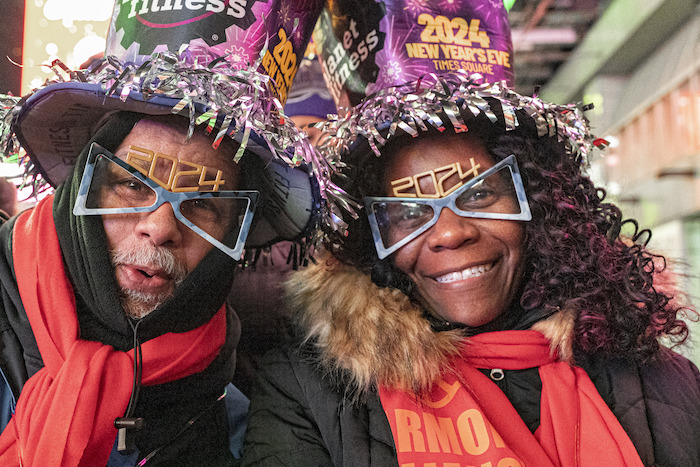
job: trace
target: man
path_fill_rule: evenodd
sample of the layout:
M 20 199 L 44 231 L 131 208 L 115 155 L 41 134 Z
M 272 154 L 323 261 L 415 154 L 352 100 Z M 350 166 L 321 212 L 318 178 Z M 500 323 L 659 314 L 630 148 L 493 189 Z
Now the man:
M 181 99 L 150 98 L 143 92 L 132 92 L 127 99 L 113 98 L 101 83 L 72 82 L 51 84 L 21 102 L 11 128 L 33 161 L 35 169 L 59 187 L 33 209 L 11 219 L 0 228 L 0 297 L 3 309 L 0 318 L 0 392 L 3 402 L 0 465 L 228 465 L 239 455 L 247 402 L 231 383 L 241 325 L 232 309 L 224 304 L 237 262 L 243 258 L 243 246 L 258 246 L 275 238 L 293 240 L 304 238 L 305 227 L 313 227 L 313 211 L 318 203 L 307 171 L 281 164 L 266 147 L 275 147 L 290 161 L 309 146 L 295 127 L 270 113 L 268 104 L 251 100 L 239 76 L 219 86 L 236 87 L 225 91 L 245 101 L 247 113 L 236 115 L 237 125 L 227 125 L 227 117 L 244 108 L 238 100 L 215 112 L 211 103 L 193 110 L 176 106 Z M 162 73 L 181 73 L 180 61 L 157 56 L 152 65 Z M 226 68 L 180 76 L 180 80 L 199 79 L 207 73 L 220 80 Z M 247 121 L 255 121 L 254 134 L 237 130 Z M 130 82 L 157 89 L 163 80 Z
M 127 315 L 136 319 L 143 318 L 173 294 L 174 290 L 200 262 L 212 248 L 212 244 L 176 219 L 173 206 L 167 203 L 160 206 L 154 211 L 138 214 L 104 215 L 102 219 L 123 307 Z M 134 127 L 117 149 L 116 156 L 127 161 L 134 153 L 132 148 L 149 148 L 152 153 L 171 156 L 187 169 L 200 165 L 207 168 L 207 172 L 224 173 L 220 184 L 213 193 L 227 189 L 235 189 L 240 182 L 240 168 L 232 162 L 233 152 L 227 148 L 219 151 L 212 148 L 210 139 L 198 132 L 188 141 L 185 136 L 186 122 L 168 121 L 164 119 L 143 118 Z M 123 197 L 133 196 L 150 201 L 156 193 L 142 185 L 123 187 L 104 183 L 99 203 L 127 204 Z M 221 242 L 228 228 L 233 228 L 235 223 L 231 216 L 221 212 L 217 218 L 223 222 L 214 226 L 215 238 Z M 156 180 L 167 180 L 174 163 L 168 158 L 153 172 Z M 181 189 L 204 188 L 194 179 L 178 184 Z M 116 196 L 116 200 L 109 200 L 108 196 Z M 175 177 L 185 172 L 174 172 Z M 146 196 L 137 192 L 148 191 Z M 151 160 L 149 166 L 159 162 Z M 129 183 L 139 183 L 132 179 Z M 202 203 L 210 200 L 197 200 Z M 125 182 L 119 178 L 120 185 Z
M 235 369 L 235 350 L 240 328 L 235 314 L 223 307 L 223 290 L 227 290 L 233 276 L 234 260 L 174 217 L 174 205 L 166 202 L 150 212 L 73 217 L 77 183 L 86 178 L 77 169 L 72 178 L 35 208 L 2 227 L 7 264 L 3 274 L 3 289 L 14 298 L 6 302 L 5 340 L 19 346 L 30 358 L 25 357 L 27 382 L 21 392 L 33 397 L 19 399 L 16 413 L 0 439 L 3 455 L 58 465 L 74 463 L 70 450 L 85 444 L 81 459 L 96 462 L 104 453 L 104 438 L 109 438 L 117 419 L 125 426 L 112 455 L 143 457 L 158 449 L 159 458 L 185 460 L 203 455 L 191 447 L 195 442 L 215 465 L 225 465 L 230 457 L 225 391 Z M 105 133 L 127 133 L 114 155 L 124 161 L 138 148 L 178 160 L 178 166 L 190 169 L 195 163 L 222 174 L 220 192 L 238 185 L 240 169 L 232 163 L 233 145 L 212 149 L 211 139 L 198 131 L 187 141 L 187 121 L 180 117 L 154 118 L 116 114 L 91 141 L 111 143 Z M 91 176 L 101 185 L 91 191 L 110 191 L 114 183 L 126 184 L 129 190 L 151 190 L 128 172 L 99 178 L 97 168 Z M 11 344 L 6 344 L 8 379 L 18 385 L 23 376 L 11 373 L 12 366 L 17 364 Z M 133 363 L 123 351 L 135 347 L 141 355 L 136 357 L 141 375 L 134 378 Z M 109 195 L 100 192 L 88 204 L 109 207 Z M 220 229 L 215 237 L 220 242 L 235 227 L 232 221 L 227 229 Z M 246 409 L 240 404 L 229 404 L 234 418 Z M 77 165 L 84 166 L 90 153 L 87 147 Z M 163 181 L 162 170 L 151 172 L 154 179 Z M 8 275 L 17 275 L 16 291 Z M 28 319 L 31 328 L 21 325 L 21 319 Z M 199 188 L 185 180 L 184 188 Z M 170 442 L 183 430 L 175 445 Z M 121 203 L 129 199 L 120 193 Z M 123 412 L 131 397 L 130 408 Z

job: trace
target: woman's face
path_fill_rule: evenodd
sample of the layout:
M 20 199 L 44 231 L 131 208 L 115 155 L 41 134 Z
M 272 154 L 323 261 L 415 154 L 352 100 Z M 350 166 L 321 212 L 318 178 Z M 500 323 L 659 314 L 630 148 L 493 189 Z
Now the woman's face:
M 521 280 L 524 228 L 521 222 L 509 220 L 478 219 L 461 217 L 448 209 L 443 209 L 436 224 L 427 231 L 394 253 L 393 260 L 395 265 L 412 279 L 424 303 L 433 314 L 445 320 L 474 327 L 486 324 L 502 314 L 513 300 Z M 444 167 L 458 162 L 464 172 L 472 167 L 470 157 L 479 165 L 479 174 L 495 164 L 479 141 L 467 134 L 443 134 L 436 137 L 421 137 L 412 140 L 393 154 L 384 176 L 384 187 L 388 196 L 392 196 L 399 181 L 411 177 L 419 183 L 420 193 L 435 193 L 433 177 L 424 175 L 428 173 L 444 173 Z M 445 179 L 443 187 L 448 193 L 452 186 L 463 183 L 457 176 Z

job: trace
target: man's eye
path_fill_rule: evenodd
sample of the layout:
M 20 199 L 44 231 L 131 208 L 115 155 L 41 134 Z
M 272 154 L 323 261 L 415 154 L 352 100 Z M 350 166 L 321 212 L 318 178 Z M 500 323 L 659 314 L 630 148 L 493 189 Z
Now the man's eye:
M 153 194 L 152 190 L 142 182 L 133 177 L 113 177 L 109 181 L 107 185 L 110 190 L 113 191 L 122 196 L 149 196 Z
M 118 186 L 134 191 L 138 191 L 150 189 L 141 182 L 135 179 L 131 178 L 129 179 L 125 179 L 118 182 L 117 183 Z
M 147 206 L 155 202 L 156 196 L 154 191 L 146 185 L 134 177 L 125 175 L 121 176 L 116 176 L 112 173 L 111 176 L 101 184 L 99 195 L 90 201 L 101 207 L 109 208 L 120 207 L 134 207 Z
M 203 199 L 194 199 L 183 202 L 180 206 L 180 210 L 184 216 L 199 225 L 202 223 L 210 224 L 215 223 L 229 223 L 232 217 L 234 205 L 228 199 L 207 198 Z
M 400 212 L 399 220 L 407 220 L 416 219 L 421 217 L 426 214 L 419 208 L 412 207 L 410 208 L 405 208 Z
M 219 211 L 218 207 L 215 202 L 209 199 L 196 199 L 189 202 L 188 205 L 193 209 L 207 211 L 213 213 L 218 213 Z

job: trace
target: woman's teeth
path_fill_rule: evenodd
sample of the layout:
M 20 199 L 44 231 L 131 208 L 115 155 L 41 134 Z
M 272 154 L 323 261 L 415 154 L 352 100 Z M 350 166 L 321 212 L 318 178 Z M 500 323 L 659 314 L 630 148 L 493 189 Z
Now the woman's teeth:
M 490 264 L 481 265 L 465 269 L 466 270 L 451 273 L 441 276 L 437 277 L 435 281 L 442 283 L 446 283 L 453 282 L 466 279 L 473 277 L 478 277 L 492 269 L 493 265 L 492 263 L 488 263 Z

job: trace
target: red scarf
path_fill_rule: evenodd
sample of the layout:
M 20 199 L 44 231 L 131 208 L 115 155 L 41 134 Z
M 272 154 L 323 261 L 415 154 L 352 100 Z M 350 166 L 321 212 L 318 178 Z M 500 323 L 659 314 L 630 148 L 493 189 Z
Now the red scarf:
M 383 407 L 388 417 L 397 448 L 399 466 L 421 467 L 429 465 L 556 466 L 596 466 L 601 464 L 619 466 L 641 466 L 642 462 L 634 446 L 616 418 L 602 399 L 585 371 L 560 361 L 551 355 L 549 341 L 540 333 L 533 331 L 504 331 L 480 334 L 467 340 L 462 356 L 452 362 L 456 374 L 446 376 L 434 386 L 427 398 L 418 401 L 408 393 L 381 387 L 379 391 Z M 540 425 L 533 435 L 505 395 L 491 379 L 477 369 L 524 369 L 538 367 L 542 383 Z
M 45 366 L 26 382 L 17 403 L 15 415 L 0 436 L 0 465 L 49 466 L 105 466 L 118 433 L 114 423 L 115 418 L 123 416 L 131 394 L 133 377 L 133 351 L 121 352 L 98 342 L 80 340 L 73 288 L 64 270 L 57 234 L 53 221 L 51 196 L 41 201 L 31 213 L 25 213 L 17 219 L 13 234 L 13 258 L 19 291 Z M 226 312 L 223 306 L 207 324 L 188 332 L 165 334 L 142 344 L 143 363 L 142 384 L 155 385 L 177 380 L 204 370 L 218 354 L 225 341 L 226 331 Z

